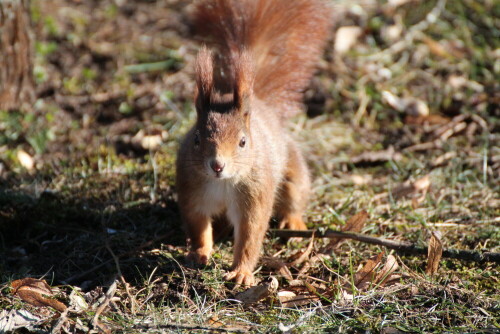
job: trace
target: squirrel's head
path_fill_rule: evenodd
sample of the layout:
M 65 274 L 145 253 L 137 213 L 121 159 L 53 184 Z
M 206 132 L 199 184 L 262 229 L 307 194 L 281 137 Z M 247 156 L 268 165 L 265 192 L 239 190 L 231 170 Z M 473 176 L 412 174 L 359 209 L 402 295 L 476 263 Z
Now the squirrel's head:
M 250 128 L 253 73 L 250 58 L 246 52 L 242 52 L 231 60 L 232 76 L 232 92 L 225 94 L 221 94 L 215 90 L 213 77 L 214 67 L 211 52 L 203 46 L 198 55 L 196 63 L 196 85 L 195 102 L 197 113 L 197 122 L 192 137 L 192 152 L 195 157 L 200 160 L 203 170 L 206 174 L 218 179 L 227 179 L 244 175 L 252 168 L 252 140 Z

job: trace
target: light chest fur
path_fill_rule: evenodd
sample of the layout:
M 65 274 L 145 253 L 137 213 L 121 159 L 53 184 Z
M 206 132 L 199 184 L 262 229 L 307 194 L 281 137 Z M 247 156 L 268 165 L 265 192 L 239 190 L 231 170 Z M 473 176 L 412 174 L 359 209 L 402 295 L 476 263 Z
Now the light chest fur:
M 203 214 L 212 217 L 226 212 L 227 217 L 232 224 L 235 225 L 239 224 L 241 216 L 240 209 L 238 203 L 238 198 L 239 194 L 233 180 L 207 180 L 200 186 L 198 194 L 199 196 L 198 202 L 199 204 L 196 209 Z

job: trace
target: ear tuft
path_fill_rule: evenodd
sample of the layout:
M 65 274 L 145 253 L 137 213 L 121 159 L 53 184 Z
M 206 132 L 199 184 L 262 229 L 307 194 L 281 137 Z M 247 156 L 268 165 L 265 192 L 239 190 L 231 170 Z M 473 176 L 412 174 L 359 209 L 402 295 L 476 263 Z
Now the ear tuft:
M 233 56 L 234 84 L 233 99 L 236 107 L 246 113 L 250 111 L 241 109 L 247 109 L 246 106 L 250 98 L 253 94 L 253 84 L 255 76 L 253 67 L 252 58 L 249 51 L 243 50 Z
M 206 46 L 202 46 L 202 47 L 198 53 L 196 60 L 196 82 L 195 101 L 197 108 L 201 109 L 204 106 L 209 106 L 213 89 L 213 60 L 212 53 Z

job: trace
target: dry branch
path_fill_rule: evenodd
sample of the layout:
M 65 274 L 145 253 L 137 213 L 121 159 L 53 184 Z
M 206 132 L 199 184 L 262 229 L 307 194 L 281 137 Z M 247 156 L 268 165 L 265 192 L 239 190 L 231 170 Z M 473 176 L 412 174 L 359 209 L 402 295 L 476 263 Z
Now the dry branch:
M 393 249 L 400 253 L 416 255 L 428 255 L 428 247 L 419 247 L 414 244 L 407 242 L 398 242 L 386 239 L 369 236 L 358 233 L 344 232 L 329 230 L 324 231 L 312 230 L 308 230 L 304 231 L 300 230 L 293 230 L 271 229 L 271 233 L 278 237 L 286 238 L 299 237 L 305 238 L 315 236 L 315 237 L 332 238 L 345 238 L 360 241 L 366 243 L 384 246 L 390 249 Z M 442 255 L 443 258 L 450 258 L 469 261 L 480 262 L 491 262 L 500 263 L 500 253 L 496 252 L 484 252 L 463 250 L 451 249 L 444 249 Z

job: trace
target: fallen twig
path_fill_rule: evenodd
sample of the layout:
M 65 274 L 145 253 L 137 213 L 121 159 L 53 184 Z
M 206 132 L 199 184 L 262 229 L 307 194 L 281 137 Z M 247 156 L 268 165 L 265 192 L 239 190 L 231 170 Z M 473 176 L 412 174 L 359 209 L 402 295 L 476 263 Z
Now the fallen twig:
M 92 325 L 101 332 L 107 333 L 111 333 L 111 332 L 107 327 L 107 326 L 100 322 L 99 321 L 99 317 L 104 311 L 108 306 L 115 294 L 117 286 L 117 280 L 115 279 L 108 289 L 104 296 L 104 299 L 98 307 L 95 313 L 94 317 L 92 321 Z
M 415 254 L 428 255 L 428 247 L 419 247 L 414 244 L 407 242 L 398 242 L 386 239 L 369 236 L 358 233 L 344 232 L 329 230 L 324 231 L 314 230 L 293 230 L 271 229 L 270 231 L 274 236 L 285 238 L 300 237 L 305 238 L 314 236 L 318 238 L 345 238 L 360 241 L 366 243 L 384 246 L 390 249 L 394 249 L 398 252 L 408 254 Z M 491 262 L 500 263 L 500 253 L 496 252 L 484 252 L 463 250 L 451 249 L 444 249 L 442 255 L 443 258 L 450 258 L 469 261 L 480 262 Z
M 121 270 L 121 269 L 118 256 L 114 253 L 110 245 L 108 240 L 106 240 L 106 247 L 112 256 L 116 267 L 118 276 L 122 282 L 124 286 L 130 302 L 131 310 L 132 314 L 135 315 L 136 311 L 136 306 L 137 302 L 133 295 L 131 293 L 129 288 L 129 284 L 126 282 Z

